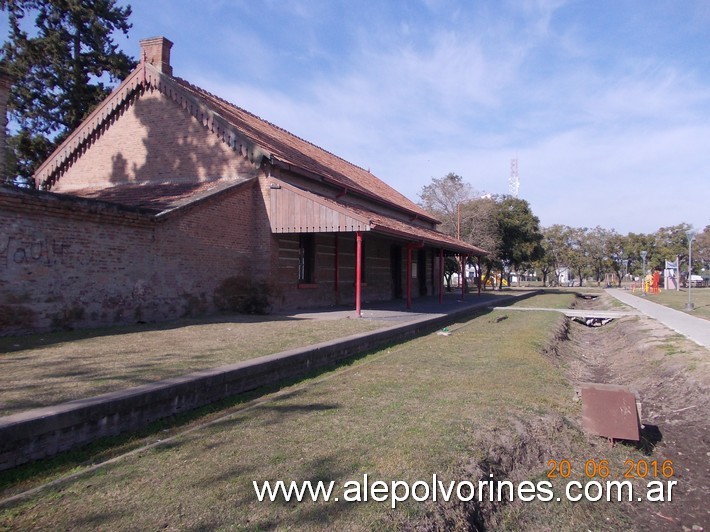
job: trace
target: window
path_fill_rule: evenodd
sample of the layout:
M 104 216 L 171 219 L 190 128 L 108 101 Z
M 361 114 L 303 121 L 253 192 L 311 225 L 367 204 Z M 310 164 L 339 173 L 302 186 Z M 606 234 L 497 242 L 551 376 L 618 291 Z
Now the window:
M 315 244 L 314 234 L 310 234 L 306 233 L 299 236 L 299 264 L 298 279 L 299 283 L 310 284 L 314 283 Z

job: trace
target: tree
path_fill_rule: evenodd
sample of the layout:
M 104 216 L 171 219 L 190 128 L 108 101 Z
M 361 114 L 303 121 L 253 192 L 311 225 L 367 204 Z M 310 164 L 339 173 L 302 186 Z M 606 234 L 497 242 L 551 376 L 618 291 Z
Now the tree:
M 543 274 L 543 285 L 546 285 L 547 277 L 549 273 L 554 272 L 554 283 L 559 286 L 562 268 L 566 266 L 565 262 L 566 244 L 566 233 L 569 228 L 562 225 L 556 224 L 542 230 L 543 238 L 541 244 L 544 250 L 544 254 L 543 258 L 538 260 L 538 266 Z
M 501 239 L 498 252 L 505 271 L 510 276 L 511 271 L 519 272 L 524 265 L 540 259 L 544 256 L 544 250 L 541 244 L 543 237 L 539 225 L 539 219 L 533 214 L 527 201 L 507 195 L 499 198 L 498 222 Z M 502 288 L 502 275 L 499 287 Z
M 453 236 L 459 236 L 463 240 L 485 250 L 489 253 L 482 261 L 482 265 L 485 269 L 482 280 L 484 286 L 488 282 L 493 268 L 509 274 L 522 268 L 527 269 L 532 262 L 542 257 L 544 252 L 538 218 L 534 216 L 527 201 L 509 196 L 491 196 L 474 198 L 474 189 L 454 172 L 442 178 L 434 178 L 431 184 L 424 187 L 420 193 L 420 204 L 442 220 L 442 231 Z
M 18 175 L 29 179 L 37 167 L 82 121 L 112 90 L 105 82 L 125 78 L 135 66 L 135 61 L 119 50 L 112 36 L 116 31 L 126 35 L 131 26 L 128 22 L 131 6 L 117 7 L 115 0 L 0 0 L 0 9 L 8 13 L 11 39 L 2 46 L 2 61 L 7 72 L 15 80 L 8 103 L 9 115 L 19 124 L 19 131 L 9 139 L 9 147 L 15 153 L 10 158 L 15 167 L 10 175 Z M 34 15 L 35 29 L 32 36 L 23 28 L 26 24 L 25 18 Z
M 424 186 L 419 194 L 421 199 L 420 205 L 442 220 L 441 231 L 452 236 L 458 236 L 458 227 L 459 209 L 461 204 L 472 199 L 475 195 L 473 187 L 468 183 L 464 182 L 462 177 L 452 172 L 441 178 L 433 178 L 431 184 Z
M 690 229 L 690 225 L 686 223 L 682 223 L 677 225 L 658 229 L 654 235 L 655 243 L 656 256 L 651 266 L 659 269 L 663 269 L 665 265 L 665 260 L 674 260 L 678 256 L 687 261 L 688 247 L 688 242 L 686 233 Z
M 636 276 L 642 277 L 646 274 L 642 270 L 643 258 L 642 260 L 641 251 L 647 251 L 646 264 L 646 270 L 650 269 L 648 265 L 653 263 L 656 252 L 655 243 L 655 239 L 653 235 L 629 233 L 627 237 L 627 249 L 626 257 L 628 261 L 628 271 Z
M 610 241 L 614 232 L 598 226 L 593 229 L 587 231 L 585 235 L 584 242 L 585 249 L 589 262 L 591 268 L 598 286 L 610 268 L 609 256 L 610 248 Z
M 453 274 L 460 274 L 461 269 L 460 267 L 460 263 L 455 257 L 451 256 L 446 256 L 444 262 L 444 271 L 443 273 L 445 280 L 448 292 L 451 292 L 451 283 Z
M 499 206 L 494 197 L 485 197 L 468 201 L 461 204 L 461 239 L 487 251 L 488 255 L 482 260 L 482 265 L 485 269 L 485 273 L 479 272 L 482 277 L 482 285 L 485 287 L 489 280 L 493 268 L 501 269 L 499 253 L 501 235 L 498 220 L 498 214 Z
M 693 244 L 693 258 L 694 264 L 699 264 L 707 269 L 710 264 L 710 224 L 704 228 L 704 230 L 698 233 Z
M 628 241 L 627 237 L 619 234 L 614 230 L 612 229 L 609 233 L 608 239 L 606 240 L 605 251 L 607 262 L 612 271 L 616 274 L 618 282 L 618 286 L 621 287 L 623 275 L 625 275 L 624 266 L 627 260 L 626 248 L 628 247 L 627 241 Z
M 589 258 L 586 249 L 587 242 L 586 241 L 587 228 L 581 228 L 565 227 L 563 236 L 564 242 L 564 248 L 563 259 L 570 273 L 570 280 L 574 279 L 576 273 L 578 280 L 580 288 L 589 269 Z

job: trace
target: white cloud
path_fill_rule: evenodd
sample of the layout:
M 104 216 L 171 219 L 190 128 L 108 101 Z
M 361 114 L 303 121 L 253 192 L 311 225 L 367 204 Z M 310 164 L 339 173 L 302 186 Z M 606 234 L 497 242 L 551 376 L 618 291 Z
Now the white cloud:
M 639 29 L 639 36 L 625 34 L 644 22 L 636 19 L 619 20 L 609 40 L 589 26 L 600 12 L 610 24 L 624 17 L 623 10 L 539 0 L 472 7 L 458 2 L 429 0 L 425 12 L 417 14 L 412 3 L 393 19 L 391 6 L 369 5 L 360 19 L 354 8 L 343 21 L 334 8 L 306 9 L 314 4 L 292 4 L 300 38 L 291 37 L 287 51 L 275 45 L 272 32 L 255 25 L 234 31 L 223 52 L 235 66 L 211 71 L 212 65 L 194 64 L 183 75 L 209 90 L 373 172 L 413 199 L 430 179 L 454 171 L 469 179 L 476 188 L 496 193 L 506 192 L 511 157 L 520 159 L 521 192 L 545 224 L 604 225 L 622 231 L 645 230 L 686 221 L 702 226 L 708 220 L 702 197 L 708 198 L 709 148 L 710 83 L 707 71 L 677 46 L 674 55 L 648 50 L 643 46 L 665 22 L 658 19 Z M 690 199 L 679 190 L 681 182 L 691 184 L 699 192 Z

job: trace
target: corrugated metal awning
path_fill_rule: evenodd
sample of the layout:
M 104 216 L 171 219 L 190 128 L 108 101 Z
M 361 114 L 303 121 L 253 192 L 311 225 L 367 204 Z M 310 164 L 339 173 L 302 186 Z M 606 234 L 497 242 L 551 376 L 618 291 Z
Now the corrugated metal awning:
M 347 207 L 330 201 L 315 194 L 304 191 L 282 182 L 274 182 L 270 191 L 270 211 L 269 215 L 272 233 L 298 233 L 370 231 L 371 227 L 368 217 L 360 215 Z
M 325 197 L 272 178 L 270 184 L 270 209 L 269 216 L 272 233 L 303 233 L 371 231 L 384 234 L 407 241 L 417 242 L 472 256 L 483 256 L 488 253 L 481 249 L 432 229 L 428 228 L 368 210 L 361 206 L 343 204 L 334 199 Z

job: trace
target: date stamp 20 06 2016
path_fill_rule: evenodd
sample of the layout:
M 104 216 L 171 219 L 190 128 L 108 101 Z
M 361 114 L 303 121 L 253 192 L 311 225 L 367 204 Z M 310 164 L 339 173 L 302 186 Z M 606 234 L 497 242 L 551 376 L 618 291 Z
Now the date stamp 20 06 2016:
M 573 471 L 571 460 L 548 460 L 548 479 L 566 479 L 565 492 L 567 500 L 576 501 L 584 499 L 591 501 L 607 500 L 628 501 L 671 502 L 673 494 L 672 490 L 677 484 L 677 480 L 669 480 L 675 475 L 672 460 L 625 460 L 623 468 L 612 472 L 612 467 L 607 459 L 590 459 L 585 461 L 581 471 Z M 633 479 L 646 480 L 646 492 L 640 496 L 634 493 Z M 585 482 L 569 479 L 573 476 L 577 478 L 585 478 Z
M 623 474 L 614 474 L 607 459 L 590 459 L 585 461 L 582 471 L 587 478 L 618 478 L 622 477 L 627 479 L 642 478 L 661 478 L 668 479 L 674 477 L 674 470 L 672 460 L 664 460 L 660 462 L 656 460 L 649 461 L 644 459 L 639 460 L 625 459 Z M 569 478 L 573 473 L 573 467 L 571 461 L 566 459 L 558 460 L 549 459 L 547 463 L 548 470 L 547 474 L 548 478 Z

